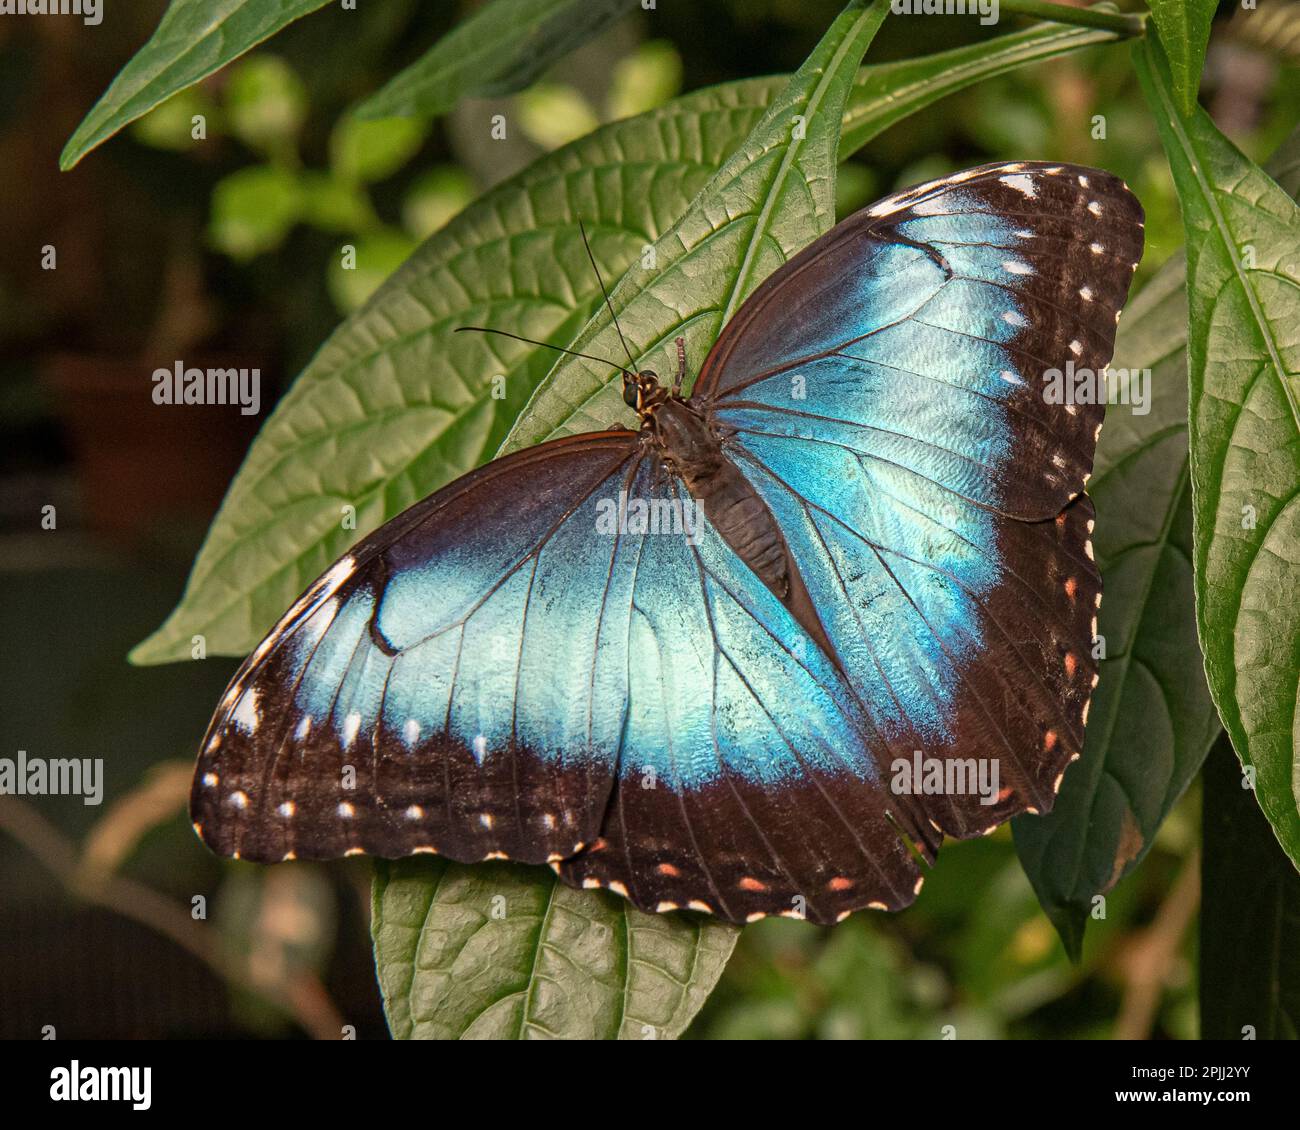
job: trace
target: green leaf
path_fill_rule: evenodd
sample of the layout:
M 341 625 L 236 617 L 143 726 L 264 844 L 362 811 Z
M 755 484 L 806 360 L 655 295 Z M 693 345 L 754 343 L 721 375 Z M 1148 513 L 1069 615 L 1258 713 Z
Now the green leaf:
M 477 324 L 566 345 L 601 300 L 576 224 L 580 215 L 588 225 L 597 262 L 606 278 L 616 278 L 658 238 L 753 127 L 785 81 L 778 77 L 746 80 L 690 94 L 646 115 L 613 124 L 541 159 L 484 195 L 420 247 L 359 312 L 340 326 L 288 391 L 254 443 L 198 556 L 183 599 L 164 625 L 131 653 L 133 663 L 157 663 L 189 659 L 193 635 L 204 634 L 209 654 L 244 655 L 306 586 L 361 535 L 491 456 L 552 361 L 551 355 L 507 340 L 453 332 L 458 325 Z M 858 147 L 908 113 L 985 77 L 1114 36 L 1050 25 L 918 60 L 860 69 L 845 116 L 845 134 Z M 341 506 L 357 506 L 357 530 L 342 528 Z
M 1172 80 L 1172 92 L 1183 115 L 1191 115 L 1197 104 L 1197 94 L 1213 19 L 1219 0 L 1148 0 L 1148 5 L 1168 59 Z
M 1300 875 L 1277 843 L 1252 796 L 1228 742 L 1223 739 L 1211 752 L 1204 769 L 1202 812 L 1202 907 L 1200 919 L 1199 986 L 1202 1039 L 1300 1039 Z
M 202 116 L 205 120 L 205 129 L 215 133 L 221 120 L 220 108 L 201 88 L 187 88 L 166 100 L 135 122 L 131 129 L 132 135 L 139 142 L 157 148 L 184 152 L 198 143 L 193 134 L 195 116 Z
M 1150 412 L 1142 415 L 1123 403 L 1109 406 L 1089 488 L 1099 514 L 1093 541 L 1106 592 L 1097 628 L 1107 646 L 1081 760 L 1066 775 L 1052 812 L 1042 817 L 1022 817 L 1013 822 L 1017 851 L 1045 911 L 1054 923 L 1071 957 L 1078 961 L 1093 896 L 1109 890 L 1143 859 L 1161 825 L 1196 773 L 1221 728 L 1205 682 L 1195 623 L 1187 433 L 1187 315 L 1184 256 L 1180 253 L 1168 261 L 1127 308 L 1118 330 L 1113 370 L 1152 370 Z M 1270 167 L 1292 197 L 1300 190 L 1300 128 L 1270 161 Z
M 333 175 L 313 170 L 302 170 L 298 175 L 302 198 L 303 220 L 323 231 L 341 233 L 353 233 L 375 229 L 379 223 L 364 188 L 355 182 L 341 180 Z M 406 250 L 408 256 L 412 249 L 409 245 Z M 373 285 L 366 295 L 373 291 Z
M 356 109 L 359 116 L 369 118 L 412 115 L 430 117 L 448 112 L 462 97 L 494 97 L 526 88 L 556 61 L 620 17 L 640 7 L 636 0 L 491 0 L 432 47 L 423 57 L 402 71 Z
M 284 60 L 269 54 L 260 54 L 232 66 L 224 94 L 229 130 L 252 148 L 272 154 L 291 149 L 307 113 L 307 95 L 301 79 Z
M 1167 71 L 1156 47 L 1144 42 L 1135 52 L 1139 75 L 1172 168 L 1186 228 L 1189 290 L 1189 409 L 1194 551 L 1198 628 L 1211 693 L 1237 753 L 1257 773 L 1256 796 L 1286 852 L 1300 864 L 1300 811 L 1297 807 L 1297 691 L 1300 680 L 1300 438 L 1300 210 L 1286 192 L 1223 137 L 1203 110 L 1183 119 L 1174 107 Z
M 386 228 L 377 228 L 359 236 L 340 249 L 330 264 L 327 279 L 331 296 L 340 310 L 349 312 L 362 306 L 382 283 L 412 254 L 416 243 L 402 231 Z
M 520 95 L 517 100 L 517 115 L 520 129 L 531 140 L 543 149 L 554 149 L 575 140 L 597 128 L 599 120 L 593 108 L 576 88 L 565 84 L 539 83 Z
M 348 114 L 339 121 L 332 130 L 329 147 L 331 168 L 340 177 L 346 180 L 367 183 L 381 181 L 392 175 L 405 165 L 421 147 L 427 131 L 422 124 L 409 119 L 395 118 L 364 120 Z
M 406 230 L 422 240 L 440 229 L 473 201 L 475 194 L 473 180 L 460 166 L 448 165 L 430 169 L 423 173 L 410 185 L 402 202 L 402 217 Z
M 173 0 L 151 38 L 123 68 L 68 141 L 60 157 L 60 169 L 68 170 L 78 163 L 85 154 L 173 94 L 205 78 L 300 17 L 324 6 L 330 0 Z
M 376 861 L 372 921 L 377 971 L 391 1032 L 399 1039 L 670 1039 L 679 1036 L 715 985 L 734 946 L 739 929 L 697 915 L 646 915 L 613 894 L 568 888 L 547 870 L 504 864 L 464 866 L 425 856 L 394 862 Z
M 842 118 L 858 60 L 888 11 L 887 3 L 851 3 L 738 150 L 710 180 L 685 213 L 614 286 L 609 301 L 619 325 L 602 306 L 574 342 L 573 349 L 599 357 L 620 358 L 623 338 L 631 345 L 636 367 L 673 372 L 673 339 L 685 337 L 687 357 L 701 359 L 748 294 L 775 269 L 835 223 L 834 174 Z M 502 447 L 503 454 L 568 432 L 596 431 L 629 415 L 610 367 L 579 357 L 563 356 L 539 387 Z
M 665 39 L 640 44 L 635 51 L 619 60 L 612 70 L 606 109 L 611 118 L 628 117 L 651 110 L 667 102 L 680 91 L 683 74 L 682 60 L 675 46 Z
M 1113 31 L 1048 23 L 979 43 L 913 59 L 866 66 L 859 70 L 844 118 L 840 141 L 840 160 L 850 156 L 877 135 L 928 105 L 984 79 L 1090 46 L 1118 42 L 1124 37 Z
M 214 187 L 208 237 L 214 247 L 236 260 L 245 261 L 278 247 L 293 226 L 303 215 L 304 197 L 301 183 L 295 171 L 272 165 L 259 165 L 242 168 L 219 181 Z

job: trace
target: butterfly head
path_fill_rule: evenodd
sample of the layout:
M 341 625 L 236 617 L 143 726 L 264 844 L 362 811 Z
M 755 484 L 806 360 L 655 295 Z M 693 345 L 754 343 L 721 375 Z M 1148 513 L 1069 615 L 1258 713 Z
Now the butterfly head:
M 623 398 L 626 404 L 645 419 L 653 414 L 654 410 L 669 397 L 668 390 L 659 385 L 657 375 L 654 371 L 646 369 L 635 373 L 625 370 L 623 374 Z

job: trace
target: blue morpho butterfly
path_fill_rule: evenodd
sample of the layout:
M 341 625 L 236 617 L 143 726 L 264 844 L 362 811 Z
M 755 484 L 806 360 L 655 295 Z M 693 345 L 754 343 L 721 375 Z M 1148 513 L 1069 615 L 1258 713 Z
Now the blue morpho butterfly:
M 1094 509 L 1084 492 L 1104 411 L 1100 396 L 1045 396 L 1050 372 L 1103 371 L 1143 242 L 1141 205 L 1114 175 L 1078 166 L 1016 162 L 973 169 L 895 194 L 847 219 L 770 275 L 720 334 L 688 399 L 647 372 L 623 371 L 624 398 L 641 425 L 557 439 L 491 462 L 421 501 L 364 539 L 308 588 L 238 671 L 211 722 L 197 766 L 190 809 L 200 836 L 216 852 L 255 861 L 432 852 L 463 862 L 504 858 L 552 866 L 568 885 L 609 888 L 648 912 L 692 908 L 738 923 L 778 912 L 830 923 L 861 907 L 896 909 L 912 902 L 942 837 L 984 834 L 1016 813 L 1049 810 L 1066 766 L 1079 756 L 1098 665 L 1091 656 L 1101 587 L 1091 548 Z M 997 791 L 951 785 L 992 765 Z

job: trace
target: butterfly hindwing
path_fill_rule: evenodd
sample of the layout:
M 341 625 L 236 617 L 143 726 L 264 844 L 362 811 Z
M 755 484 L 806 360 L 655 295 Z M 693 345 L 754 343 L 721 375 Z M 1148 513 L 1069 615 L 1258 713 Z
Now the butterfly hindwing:
M 874 742 L 867 714 L 828 658 L 809 639 L 793 616 L 731 551 L 703 515 L 692 539 L 652 533 L 625 545 L 626 562 L 615 563 L 634 576 L 628 650 L 628 717 L 609 812 L 599 840 L 558 868 L 567 882 L 612 887 L 644 909 L 700 908 L 736 921 L 784 912 L 826 923 L 867 904 L 894 909 L 913 901 L 921 873 L 896 827 L 918 832 L 918 816 L 907 799 L 890 797 L 884 772 L 870 751 Z M 689 496 L 647 460 L 630 492 L 634 497 L 688 506 Z

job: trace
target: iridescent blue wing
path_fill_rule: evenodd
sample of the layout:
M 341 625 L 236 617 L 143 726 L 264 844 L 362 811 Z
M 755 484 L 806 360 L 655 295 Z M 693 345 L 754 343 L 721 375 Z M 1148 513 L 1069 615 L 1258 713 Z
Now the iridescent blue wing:
M 1105 407 L 1085 379 L 1080 397 L 1056 396 L 1072 377 L 1103 369 L 1111 356 L 1116 323 L 1142 248 L 1142 209 L 1127 188 L 1109 173 L 1072 166 L 1020 163 L 975 169 L 892 196 L 848 219 L 768 278 L 727 326 L 703 367 L 693 396 L 728 438 L 725 446 L 775 512 L 844 668 L 885 737 L 952 765 L 973 758 L 997 764 L 1002 787 L 994 805 L 969 792 L 926 795 L 924 809 L 938 829 L 962 837 L 986 831 L 1016 812 L 1048 810 L 1065 766 L 1079 754 L 1097 666 L 1092 654 L 1100 581 L 1091 553 L 1092 505 L 1083 493 Z
M 218 853 L 259 861 L 334 857 L 359 851 L 393 858 L 429 850 L 463 861 L 501 856 L 535 863 L 565 857 L 595 838 L 606 807 L 624 718 L 625 628 L 607 606 L 620 579 L 611 573 L 614 541 L 594 537 L 597 497 L 617 492 L 620 477 L 639 457 L 634 432 L 611 432 L 560 440 L 487 465 L 412 507 L 359 543 L 301 597 L 236 673 L 205 736 L 194 781 L 190 812 L 203 840 Z
M 324 858 L 359 852 L 395 857 L 430 850 L 466 862 L 492 858 L 551 863 L 568 883 L 612 888 L 648 911 L 691 906 L 735 919 L 785 911 L 828 922 L 862 905 L 898 907 L 913 899 L 920 873 L 897 828 L 916 833 L 920 816 L 907 799 L 890 798 L 870 749 L 870 721 L 829 660 L 808 642 L 790 614 L 727 548 L 633 432 L 610 432 L 555 441 L 490 464 L 413 507 L 359 544 L 307 591 L 236 674 L 208 731 L 196 771 L 190 811 L 202 837 L 215 851 L 247 859 Z

